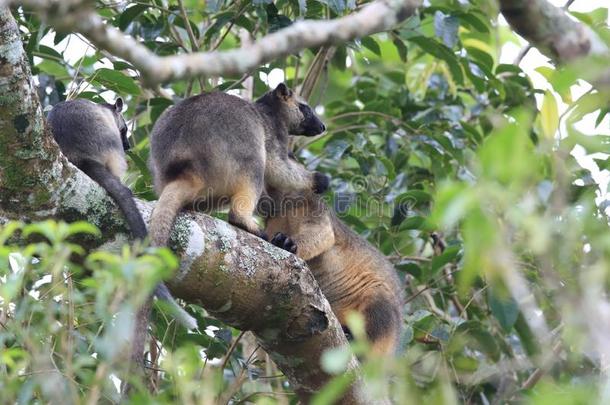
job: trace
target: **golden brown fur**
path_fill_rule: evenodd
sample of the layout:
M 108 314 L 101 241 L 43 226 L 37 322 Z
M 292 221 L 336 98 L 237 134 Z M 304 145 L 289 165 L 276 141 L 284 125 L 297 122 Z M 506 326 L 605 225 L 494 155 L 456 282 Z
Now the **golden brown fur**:
M 402 322 L 403 295 L 399 280 L 391 263 L 374 247 L 344 224 L 319 196 L 309 193 L 297 193 L 283 194 L 271 192 L 273 208 L 265 207 L 259 209 L 266 218 L 266 230 L 269 235 L 280 233 L 287 235 L 297 246 L 296 254 L 306 261 L 340 322 L 345 329 L 347 315 L 352 311 L 361 314 L 365 321 L 366 332 L 375 353 L 388 354 L 395 352 L 398 346 Z

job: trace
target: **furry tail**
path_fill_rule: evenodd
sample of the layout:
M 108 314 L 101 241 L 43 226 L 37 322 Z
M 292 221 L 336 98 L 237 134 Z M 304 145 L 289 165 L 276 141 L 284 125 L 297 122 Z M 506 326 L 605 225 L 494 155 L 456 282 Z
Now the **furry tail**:
M 133 235 L 137 239 L 144 239 L 147 235 L 146 227 L 141 215 L 137 207 L 131 190 L 127 187 L 102 164 L 95 161 L 84 161 L 80 168 L 90 177 L 104 188 L 112 198 L 118 205 L 125 217 L 128 225 Z
M 183 206 L 195 197 L 200 188 L 196 188 L 192 180 L 184 179 L 179 178 L 168 183 L 163 189 L 156 205 L 153 211 L 150 226 L 150 235 L 152 245 L 157 247 L 164 246 L 168 246 L 171 232 L 176 218 Z
M 86 161 L 81 165 L 81 169 L 90 177 L 104 188 L 117 204 L 125 217 L 133 236 L 137 239 L 143 240 L 147 235 L 146 225 L 137 207 L 131 190 L 127 187 L 102 164 L 94 161 Z M 173 297 L 164 283 L 159 283 L 156 288 L 154 294 L 156 297 L 168 303 L 172 309 L 173 315 L 184 326 L 189 329 L 197 329 L 197 321 L 178 305 Z
M 372 351 L 377 354 L 392 354 L 396 353 L 399 343 L 402 326 L 402 320 L 400 308 L 397 301 L 388 297 L 378 296 L 371 301 L 366 307 L 363 312 L 366 326 L 365 327 L 366 333 L 372 345 Z
M 168 246 L 171 232 L 176 218 L 179 212 L 188 201 L 193 199 L 196 194 L 199 190 L 194 187 L 193 181 L 180 179 L 176 179 L 165 186 L 153 211 L 149 231 L 152 245 L 157 247 Z M 179 322 L 189 329 L 197 329 L 197 321 L 176 303 L 165 284 L 158 284 L 155 294 L 158 298 L 167 302 L 173 309 L 174 315 Z

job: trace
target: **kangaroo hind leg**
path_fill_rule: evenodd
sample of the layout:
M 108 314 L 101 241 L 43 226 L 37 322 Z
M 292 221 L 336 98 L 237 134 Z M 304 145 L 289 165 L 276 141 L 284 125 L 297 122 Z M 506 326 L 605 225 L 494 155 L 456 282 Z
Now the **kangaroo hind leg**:
M 267 240 L 266 234 L 259 226 L 254 219 L 254 212 L 260 195 L 254 182 L 248 179 L 241 182 L 237 185 L 231 198 L 229 214 L 228 220 L 230 224 L 260 237 L 265 240 Z

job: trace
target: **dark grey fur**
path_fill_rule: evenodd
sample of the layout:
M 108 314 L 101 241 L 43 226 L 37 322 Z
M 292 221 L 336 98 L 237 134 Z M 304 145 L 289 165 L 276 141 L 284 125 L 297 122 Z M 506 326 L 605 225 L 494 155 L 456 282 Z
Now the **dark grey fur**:
M 123 102 L 119 97 L 114 105 L 105 103 L 97 104 L 85 99 L 77 99 L 56 104 L 48 115 L 47 120 L 51 126 L 55 139 L 60 146 L 63 154 L 74 164 L 78 167 L 86 160 L 98 160 L 106 152 L 112 150 L 123 154 L 123 150 L 129 150 L 129 143 L 127 137 L 127 126 L 121 113 Z M 114 126 L 109 125 L 108 117 L 114 122 Z
M 324 125 L 309 106 L 299 100 L 284 84 L 280 84 L 276 89 L 267 93 L 254 103 L 223 93 L 216 92 L 198 95 L 187 99 L 164 112 L 155 125 L 151 137 L 151 156 L 150 163 L 160 201 L 173 209 L 161 207 L 151 223 L 151 237 L 154 243 L 165 245 L 176 213 L 173 206 L 204 201 L 204 206 L 217 208 L 230 202 L 229 222 L 262 237 L 266 237 L 251 216 L 265 184 L 283 190 L 311 190 L 322 192 L 328 187 L 328 178 L 320 173 L 310 173 L 288 157 L 288 134 L 311 136 L 318 135 L 325 130 Z M 245 207 L 235 207 L 235 198 L 240 193 Z M 190 187 L 190 191 L 178 191 L 177 180 Z M 163 196 L 164 188 L 173 181 L 173 187 Z
M 97 104 L 88 100 L 78 99 L 58 103 L 50 112 L 47 119 L 56 140 L 65 156 L 74 164 L 104 188 L 118 205 L 125 216 L 131 231 L 136 239 L 144 239 L 147 235 L 146 227 L 133 198 L 131 191 L 118 178 L 123 175 L 127 167 L 124 150 L 128 150 L 127 127 L 121 113 L 123 106 L 122 98 L 118 98 L 115 104 Z M 154 293 L 157 297 L 171 304 L 178 320 L 189 328 L 196 328 L 196 321 L 177 304 L 164 284 L 160 282 Z

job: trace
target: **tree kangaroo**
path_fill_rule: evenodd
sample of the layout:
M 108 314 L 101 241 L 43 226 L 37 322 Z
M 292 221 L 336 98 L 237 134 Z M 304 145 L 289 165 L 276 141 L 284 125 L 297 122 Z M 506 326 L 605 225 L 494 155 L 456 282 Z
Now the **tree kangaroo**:
M 307 192 L 297 192 L 285 193 L 269 188 L 268 193 L 270 199 L 263 198 L 259 205 L 259 212 L 266 218 L 266 230 L 269 235 L 274 235 L 277 244 L 296 245 L 296 255 L 305 260 L 348 336 L 350 332 L 346 325 L 346 316 L 351 310 L 360 313 L 365 321 L 365 331 L 375 354 L 390 354 L 395 352 L 398 346 L 402 325 L 403 292 L 394 268 L 381 252 L 353 231 L 337 217 L 336 213 L 317 195 Z
M 266 239 L 266 235 L 255 222 L 253 214 L 262 191 L 266 184 L 281 190 L 312 190 L 317 193 L 324 192 L 329 184 L 328 177 L 319 173 L 310 173 L 300 165 L 288 158 L 287 144 L 289 135 L 313 136 L 322 133 L 326 128 L 309 106 L 297 98 L 292 91 L 282 83 L 253 103 L 231 95 L 218 92 L 201 94 L 184 100 L 164 112 L 155 124 L 151 136 L 151 154 L 150 165 L 159 199 L 152 216 L 150 227 L 151 238 L 155 246 L 166 246 L 177 213 L 187 204 L 203 204 L 207 207 L 217 208 L 228 204 L 230 208 L 228 221 L 233 225 Z
M 62 152 L 70 161 L 105 189 L 120 208 L 134 237 L 143 240 L 147 235 L 146 226 L 138 210 L 131 192 L 120 180 L 127 168 L 124 151 L 130 147 L 127 137 L 127 127 L 122 115 L 123 101 L 120 97 L 114 104 L 99 104 L 83 99 L 78 99 L 57 103 L 49 113 L 47 119 L 55 139 L 59 145 Z M 164 283 L 159 283 L 154 292 L 155 296 L 171 304 L 173 315 L 186 327 L 192 329 L 197 327 L 196 320 L 177 304 Z

